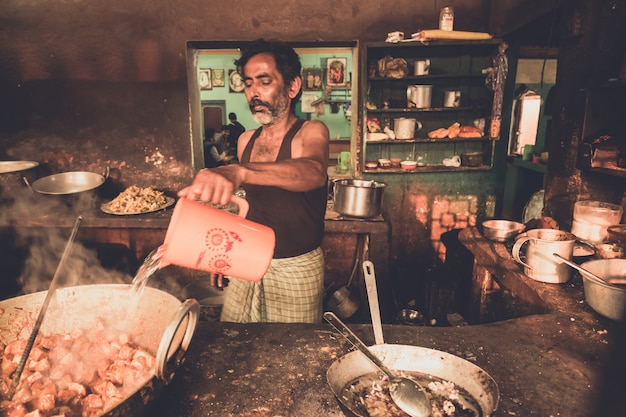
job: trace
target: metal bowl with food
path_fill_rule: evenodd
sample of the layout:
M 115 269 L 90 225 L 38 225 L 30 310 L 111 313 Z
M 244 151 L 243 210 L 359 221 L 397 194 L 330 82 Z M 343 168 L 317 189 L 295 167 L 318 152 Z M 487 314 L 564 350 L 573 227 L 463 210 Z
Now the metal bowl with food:
M 487 220 L 482 223 L 483 234 L 487 239 L 498 242 L 506 242 L 512 239 L 516 236 L 524 231 L 526 227 L 524 224 L 518 222 L 507 220 Z
M 54 407 L 36 415 L 75 415 L 81 415 L 78 409 L 88 407 L 89 411 L 82 414 L 96 416 L 137 416 L 147 405 L 170 381 L 176 368 L 181 362 L 193 335 L 198 320 L 199 304 L 191 299 L 182 302 L 174 296 L 161 290 L 147 287 L 137 293 L 131 285 L 113 284 L 95 284 L 57 289 L 49 307 L 19 383 L 11 400 L 3 398 L 0 404 L 0 414 L 10 413 L 11 407 L 28 407 L 29 414 L 38 412 L 32 408 L 47 404 Z M 0 344 L 6 346 L 3 353 L 5 360 L 9 354 L 19 359 L 48 292 L 43 291 L 0 301 Z M 46 391 L 44 382 L 52 383 L 58 378 L 63 379 L 68 389 L 57 391 L 53 402 Z M 4 373 L 2 383 L 11 384 L 11 374 Z M 36 378 L 28 377 L 36 370 L 40 371 Z M 40 381 L 39 390 L 35 389 L 37 384 L 30 381 Z M 116 382 L 106 380 L 115 376 Z M 112 388 L 103 392 L 105 385 Z M 104 368 L 108 364 L 117 368 Z
M 369 349 L 389 368 L 400 374 L 420 382 L 430 397 L 433 409 L 441 413 L 441 408 L 448 401 L 456 402 L 468 417 L 488 417 L 493 415 L 497 409 L 500 395 L 497 384 L 487 372 L 469 361 L 445 352 L 416 346 L 391 344 L 370 345 Z M 378 415 L 405 415 L 398 411 L 390 398 L 385 393 L 385 382 L 376 366 L 359 351 L 353 351 L 341 357 L 330 366 L 327 372 L 327 380 L 338 401 L 353 414 L 360 417 Z

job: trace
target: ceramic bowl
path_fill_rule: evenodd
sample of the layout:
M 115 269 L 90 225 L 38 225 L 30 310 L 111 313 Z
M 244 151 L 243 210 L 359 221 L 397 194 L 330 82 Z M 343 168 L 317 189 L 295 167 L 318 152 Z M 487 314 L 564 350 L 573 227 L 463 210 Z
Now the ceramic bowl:
M 415 170 L 417 166 L 417 162 L 415 161 L 402 161 L 400 164 L 400 165 L 402 169 L 407 171 L 411 171 Z

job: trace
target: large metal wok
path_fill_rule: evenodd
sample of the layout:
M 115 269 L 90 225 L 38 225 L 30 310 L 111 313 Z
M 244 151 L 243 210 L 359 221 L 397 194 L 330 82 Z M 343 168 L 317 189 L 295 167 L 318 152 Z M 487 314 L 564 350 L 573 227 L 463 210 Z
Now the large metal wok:
M 368 348 L 387 366 L 397 374 L 403 371 L 419 373 L 448 381 L 465 390 L 477 405 L 480 417 L 489 417 L 496 411 L 499 400 L 499 390 L 497 384 L 489 374 L 479 367 L 457 356 L 440 351 L 416 346 L 391 344 L 384 343 L 378 303 L 374 265 L 369 261 L 364 261 L 363 268 L 367 289 L 371 315 L 376 344 Z M 357 397 L 357 393 L 346 390 L 354 381 L 379 372 L 378 368 L 360 351 L 352 351 L 334 362 L 327 371 L 327 381 L 337 399 L 349 412 L 359 417 L 368 417 L 369 415 L 362 405 L 362 399 Z
M 38 193 L 52 195 L 64 195 L 77 193 L 94 189 L 102 185 L 108 177 L 108 167 L 104 175 L 92 172 L 84 171 L 73 171 L 50 175 L 36 180 L 32 185 L 32 189 Z
M 172 295 L 161 290 L 147 287 L 134 299 L 132 286 L 120 284 L 96 284 L 57 289 L 48 309 L 39 334 L 69 333 L 75 330 L 94 328 L 98 321 L 104 322 L 108 329 L 129 332 L 138 344 L 150 351 L 157 358 L 153 377 L 137 390 L 123 399 L 112 409 L 102 415 L 109 417 L 118 416 L 130 417 L 138 415 L 153 398 L 164 388 L 174 375 L 175 368 L 180 364 L 192 338 L 198 320 L 199 306 L 196 300 L 190 299 L 182 302 Z M 46 295 L 45 291 L 0 301 L 0 342 L 5 343 L 28 338 Z
M 389 368 L 397 371 L 418 372 L 449 381 L 466 390 L 479 405 L 482 417 L 491 416 L 497 408 L 499 397 L 499 390 L 496 383 L 489 374 L 479 367 L 457 356 L 440 351 L 416 346 L 391 344 L 372 345 L 368 348 Z M 331 365 L 327 372 L 327 380 L 331 389 L 341 404 L 348 410 L 356 416 L 367 417 L 366 412 L 358 405 L 358 399 L 346 395 L 344 388 L 357 379 L 379 371 L 360 351 L 353 351 L 340 358 Z

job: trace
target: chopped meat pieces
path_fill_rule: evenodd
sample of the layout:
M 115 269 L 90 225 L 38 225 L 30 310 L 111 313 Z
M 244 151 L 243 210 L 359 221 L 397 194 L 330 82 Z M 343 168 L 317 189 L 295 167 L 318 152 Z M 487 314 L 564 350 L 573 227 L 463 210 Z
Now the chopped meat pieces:
M 26 340 L 15 341 L 0 347 L 1 360 L 0 371 L 0 415 L 11 417 L 95 417 L 115 407 L 126 397 L 141 387 L 153 376 L 155 360 L 154 356 L 135 343 L 129 334 L 122 332 L 110 332 L 102 325 L 95 328 L 91 335 L 83 331 L 74 331 L 69 334 L 39 335 L 32 348 L 19 382 L 12 397 L 8 398 L 13 376 L 26 345 Z

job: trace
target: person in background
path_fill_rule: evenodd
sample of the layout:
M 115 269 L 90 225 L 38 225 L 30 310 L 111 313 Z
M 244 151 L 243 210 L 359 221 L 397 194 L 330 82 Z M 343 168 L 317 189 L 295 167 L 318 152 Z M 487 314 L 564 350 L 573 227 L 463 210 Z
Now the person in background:
M 245 132 L 239 138 L 237 152 L 240 163 L 200 170 L 191 184 L 179 191 L 178 196 L 226 206 L 239 186 L 244 189 L 250 206 L 247 216 L 249 220 L 272 227 L 276 235 L 275 253 L 268 270 L 259 282 L 251 282 L 230 277 L 221 314 L 221 320 L 235 322 L 297 322 L 320 323 L 322 318 L 324 271 L 324 258 L 320 246 L 323 236 L 327 194 L 327 172 L 329 149 L 329 130 L 320 120 L 302 120 L 295 115 L 295 106 L 301 95 L 301 65 L 297 53 L 289 46 L 281 42 L 258 39 L 242 50 L 242 56 L 234 62 L 244 78 L 246 99 L 256 122 L 261 125 L 258 129 Z M 222 277 L 213 275 L 211 283 L 221 288 Z
M 237 114 L 231 111 L 228 116 L 230 122 L 227 126 L 230 133 L 228 140 L 229 144 L 229 148 L 231 151 L 233 156 L 236 156 L 237 147 L 237 143 L 239 138 L 241 134 L 245 132 L 245 128 L 237 119 Z
M 205 129 L 205 137 L 203 142 L 204 154 L 204 164 L 205 168 L 214 168 L 225 164 L 225 159 L 227 155 L 226 151 L 222 150 L 223 146 L 221 141 L 222 135 L 216 133 L 214 128 L 209 127 Z

